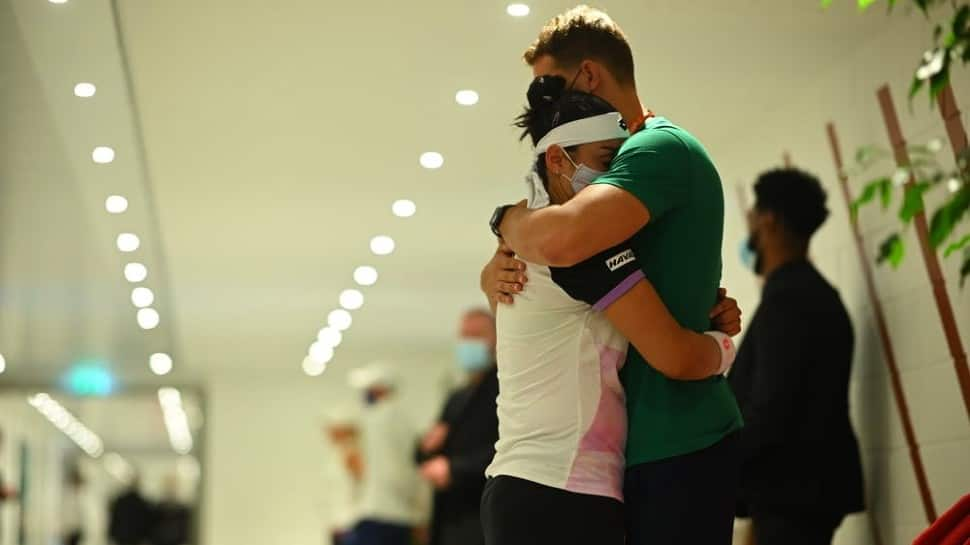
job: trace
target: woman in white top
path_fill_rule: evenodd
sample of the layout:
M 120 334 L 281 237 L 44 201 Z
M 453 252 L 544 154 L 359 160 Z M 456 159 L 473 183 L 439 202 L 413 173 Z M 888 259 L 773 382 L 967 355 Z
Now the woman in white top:
M 512 306 L 504 305 L 497 310 L 499 395 L 498 400 L 499 434 L 494 460 L 485 473 L 489 478 L 482 500 L 482 520 L 488 545 L 594 544 L 622 545 L 625 539 L 622 500 L 624 451 L 627 429 L 624 393 L 618 377 L 630 340 L 660 372 L 677 379 L 703 379 L 725 371 L 733 360 L 733 342 L 721 332 L 701 334 L 682 328 L 672 317 L 641 270 L 631 246 L 625 243 L 568 269 L 527 264 L 529 281 Z M 619 125 L 620 116 L 602 98 L 566 89 L 561 77 L 539 77 L 529 86 L 529 106 L 516 122 L 535 143 L 536 163 L 528 178 L 530 208 L 563 203 L 605 171 L 626 135 Z

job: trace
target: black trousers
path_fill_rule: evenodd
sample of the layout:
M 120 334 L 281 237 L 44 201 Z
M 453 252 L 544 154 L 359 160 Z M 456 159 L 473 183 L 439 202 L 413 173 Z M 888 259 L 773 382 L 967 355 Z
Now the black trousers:
M 830 545 L 836 530 L 841 524 L 843 517 L 817 513 L 781 514 L 773 514 L 752 512 L 753 529 L 757 545 Z
M 624 545 L 623 504 L 617 500 L 607 497 L 575 493 L 508 476 L 497 476 L 487 482 L 482 498 L 482 524 L 484 529 L 486 545 Z
M 627 469 L 625 481 L 626 525 L 629 545 L 731 545 L 740 469 L 740 452 L 739 433 L 735 432 L 709 448 L 669 459 L 636 465 Z

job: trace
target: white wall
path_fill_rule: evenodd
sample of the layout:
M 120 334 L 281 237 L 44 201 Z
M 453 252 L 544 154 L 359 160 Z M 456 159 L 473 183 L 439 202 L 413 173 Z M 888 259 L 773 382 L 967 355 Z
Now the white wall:
M 940 155 L 952 166 L 952 156 L 937 110 L 929 111 L 924 95 L 914 102 L 911 115 L 905 96 L 919 52 L 928 45 L 931 27 L 917 15 L 897 14 L 863 47 L 833 61 L 830 70 L 817 74 L 817 85 L 785 98 L 782 107 L 772 107 L 772 100 L 755 93 L 752 104 L 736 106 L 753 109 L 750 125 L 739 128 L 738 142 L 715 156 L 725 180 L 728 200 L 733 201 L 735 180 L 753 181 L 759 171 L 781 165 L 782 150 L 789 150 L 796 165 L 820 175 L 828 191 L 831 215 L 812 248 L 813 261 L 840 291 L 856 325 L 857 345 L 852 390 L 853 420 L 863 446 L 870 505 L 884 545 L 907 545 L 926 524 L 874 323 L 825 132 L 825 122 L 835 121 L 846 161 L 850 161 L 857 146 L 876 143 L 888 149 L 888 140 L 875 98 L 877 86 L 890 82 L 905 136 L 914 145 L 939 136 L 947 143 Z M 926 274 L 912 229 L 906 234 L 907 256 L 899 271 L 876 267 L 876 281 L 891 332 L 901 377 L 937 510 L 941 512 L 970 490 L 970 429 Z M 739 295 L 749 319 L 757 305 L 758 289 L 751 275 L 741 269 L 735 250 L 746 233 L 738 209 L 729 206 L 725 250 L 725 285 Z M 958 289 L 958 260 L 954 258 L 943 262 L 947 283 L 965 348 L 970 338 L 970 288 Z M 863 211 L 860 221 L 870 256 L 895 223 L 900 194 L 896 193 L 893 208 L 883 214 L 877 205 Z M 857 516 L 848 520 L 838 534 L 836 544 L 872 544 L 868 518 Z M 970 109 L 970 72 L 956 67 L 955 93 L 964 110 Z M 850 180 L 856 192 L 869 177 Z M 892 173 L 891 164 L 870 174 Z M 884 17 L 881 9 L 865 16 Z M 969 231 L 965 223 L 960 235 Z

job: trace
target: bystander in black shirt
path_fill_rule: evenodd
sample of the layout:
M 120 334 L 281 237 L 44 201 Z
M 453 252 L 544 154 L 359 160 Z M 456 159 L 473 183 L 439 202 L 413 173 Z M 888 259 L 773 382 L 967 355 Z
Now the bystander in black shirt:
M 863 478 L 858 445 L 849 417 L 849 385 L 853 356 L 854 336 L 851 322 L 838 293 L 808 261 L 799 260 L 781 266 L 768 277 L 764 286 L 762 300 L 741 346 L 729 379 L 745 420 L 745 427 L 742 432 L 743 460 L 740 492 L 742 509 L 753 513 L 813 513 L 837 517 L 864 510 Z
M 480 503 L 485 484 L 485 470 L 495 455 L 495 444 L 498 438 L 498 425 L 496 399 L 498 395 L 497 368 L 493 366 L 485 374 L 480 382 L 473 383 L 452 393 L 446 403 L 439 421 L 449 425 L 449 433 L 440 451 L 426 454 L 417 453 L 418 463 L 442 454 L 449 460 L 451 471 L 451 484 L 447 489 L 435 491 L 430 532 L 431 545 L 484 545 L 484 537 L 480 520 Z

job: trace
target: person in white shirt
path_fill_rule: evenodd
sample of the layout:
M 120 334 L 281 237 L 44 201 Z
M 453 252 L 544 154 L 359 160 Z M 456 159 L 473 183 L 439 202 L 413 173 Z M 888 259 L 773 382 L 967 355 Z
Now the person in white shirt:
M 345 541 L 347 545 L 410 545 L 413 528 L 421 522 L 429 491 L 421 481 L 413 465 L 413 447 L 419 434 L 400 404 L 397 391 L 397 376 L 390 366 L 383 364 L 373 364 L 350 373 L 351 384 L 362 391 L 365 407 L 360 419 L 360 459 L 361 476 L 357 523 Z
M 623 243 L 573 267 L 561 268 L 527 264 L 528 282 L 512 304 L 497 308 L 499 396 L 498 400 L 499 438 L 482 501 L 482 519 L 487 545 L 526 545 L 586 543 L 623 545 L 625 539 L 623 501 L 624 452 L 627 429 L 625 397 L 618 377 L 630 340 L 660 372 L 679 380 L 698 380 L 726 372 L 733 359 L 733 342 L 722 332 L 697 333 L 683 328 L 675 321 L 643 273 L 629 243 Z M 627 133 L 619 125 L 620 115 L 605 101 L 589 94 L 566 90 L 562 78 L 537 77 L 529 89 L 529 106 L 516 123 L 535 144 L 536 165 L 527 177 L 530 208 L 564 203 L 605 171 Z M 493 230 L 501 221 L 501 208 L 492 219 Z

